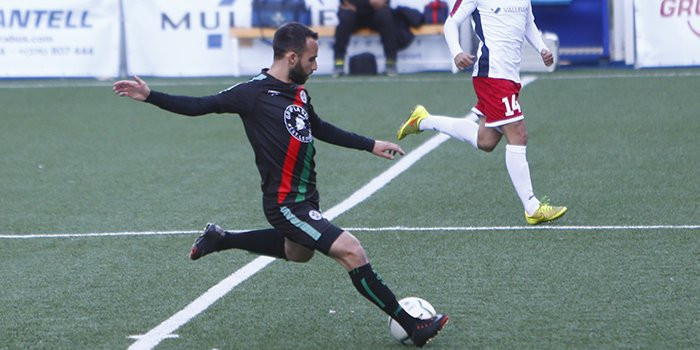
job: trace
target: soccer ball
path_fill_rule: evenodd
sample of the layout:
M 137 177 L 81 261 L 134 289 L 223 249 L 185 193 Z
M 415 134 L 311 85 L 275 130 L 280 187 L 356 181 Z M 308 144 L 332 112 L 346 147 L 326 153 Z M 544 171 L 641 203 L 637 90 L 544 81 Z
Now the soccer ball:
M 417 297 L 407 297 L 400 300 L 399 303 L 407 313 L 416 318 L 424 319 L 428 319 L 436 316 L 436 312 L 433 306 L 425 300 Z M 407 345 L 413 344 L 411 338 L 400 325 L 400 324 L 390 317 L 389 316 L 388 321 L 390 333 L 393 338 L 402 344 Z

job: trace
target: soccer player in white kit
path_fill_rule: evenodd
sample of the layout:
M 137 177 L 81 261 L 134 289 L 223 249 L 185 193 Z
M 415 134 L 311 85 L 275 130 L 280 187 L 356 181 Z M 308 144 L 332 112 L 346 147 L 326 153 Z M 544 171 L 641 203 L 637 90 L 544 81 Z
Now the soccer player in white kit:
M 454 118 L 430 115 L 423 106 L 418 105 L 396 133 L 399 141 L 407 135 L 429 130 L 439 131 L 461 141 L 470 143 L 473 147 L 488 152 L 494 150 L 504 134 L 507 140 L 506 151 L 506 166 L 513 185 L 524 207 L 526 221 L 531 224 L 553 221 L 565 214 L 567 207 L 553 206 L 545 202 L 540 202 L 534 194 L 526 155 L 527 131 L 519 102 L 521 49 L 525 38 L 539 52 L 546 66 L 553 64 L 553 55 L 546 46 L 534 21 L 530 0 L 457 0 L 444 25 L 444 34 L 455 64 L 462 71 L 473 64 L 473 84 L 478 100 L 472 110 L 479 118 L 479 124 L 467 118 Z M 464 52 L 459 43 L 459 25 L 470 17 L 475 32 L 480 41 L 476 57 Z

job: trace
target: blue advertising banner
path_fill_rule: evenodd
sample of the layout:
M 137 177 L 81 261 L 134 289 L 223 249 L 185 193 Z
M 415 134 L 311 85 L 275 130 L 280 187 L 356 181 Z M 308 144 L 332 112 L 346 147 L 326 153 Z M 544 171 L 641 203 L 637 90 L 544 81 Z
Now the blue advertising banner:
M 560 57 L 562 61 L 571 61 L 575 62 L 586 61 L 596 61 L 600 59 L 609 57 L 609 17 L 608 0 L 572 0 L 565 4 L 544 3 L 540 0 L 533 2 L 533 12 L 538 26 L 542 31 L 556 33 L 560 41 Z

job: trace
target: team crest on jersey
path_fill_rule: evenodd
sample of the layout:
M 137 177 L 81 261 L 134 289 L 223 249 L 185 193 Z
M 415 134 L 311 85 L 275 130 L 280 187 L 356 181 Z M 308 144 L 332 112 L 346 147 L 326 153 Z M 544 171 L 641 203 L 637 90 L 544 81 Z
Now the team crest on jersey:
M 304 143 L 310 143 L 313 138 L 311 132 L 310 124 L 307 111 L 303 107 L 296 105 L 289 105 L 284 112 L 284 122 L 289 133 L 298 140 Z
M 317 221 L 322 219 L 322 214 L 318 211 L 314 210 L 310 210 L 312 211 L 309 211 L 309 217 L 314 220 Z
M 305 104 L 309 101 L 306 100 L 308 99 L 307 96 L 306 90 L 301 90 L 299 94 L 299 97 L 301 101 Z

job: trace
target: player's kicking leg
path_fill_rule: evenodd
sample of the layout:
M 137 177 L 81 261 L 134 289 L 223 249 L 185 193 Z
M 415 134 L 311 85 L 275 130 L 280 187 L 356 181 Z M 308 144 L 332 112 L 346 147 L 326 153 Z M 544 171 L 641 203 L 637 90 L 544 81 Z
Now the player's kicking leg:
M 397 139 L 400 140 L 411 134 L 416 134 L 422 132 L 419 127 L 422 120 L 430 116 L 427 110 L 421 105 L 416 105 L 411 112 L 411 113 L 404 123 L 402 124 L 397 132 Z
M 476 149 L 479 130 L 479 124 L 476 123 L 477 118 L 475 114 L 471 114 L 464 118 L 460 118 L 432 115 L 421 105 L 417 105 L 409 116 L 400 127 L 397 133 L 398 140 L 404 139 L 407 135 L 419 133 L 425 130 L 431 130 L 440 132 L 458 140 L 470 144 Z

